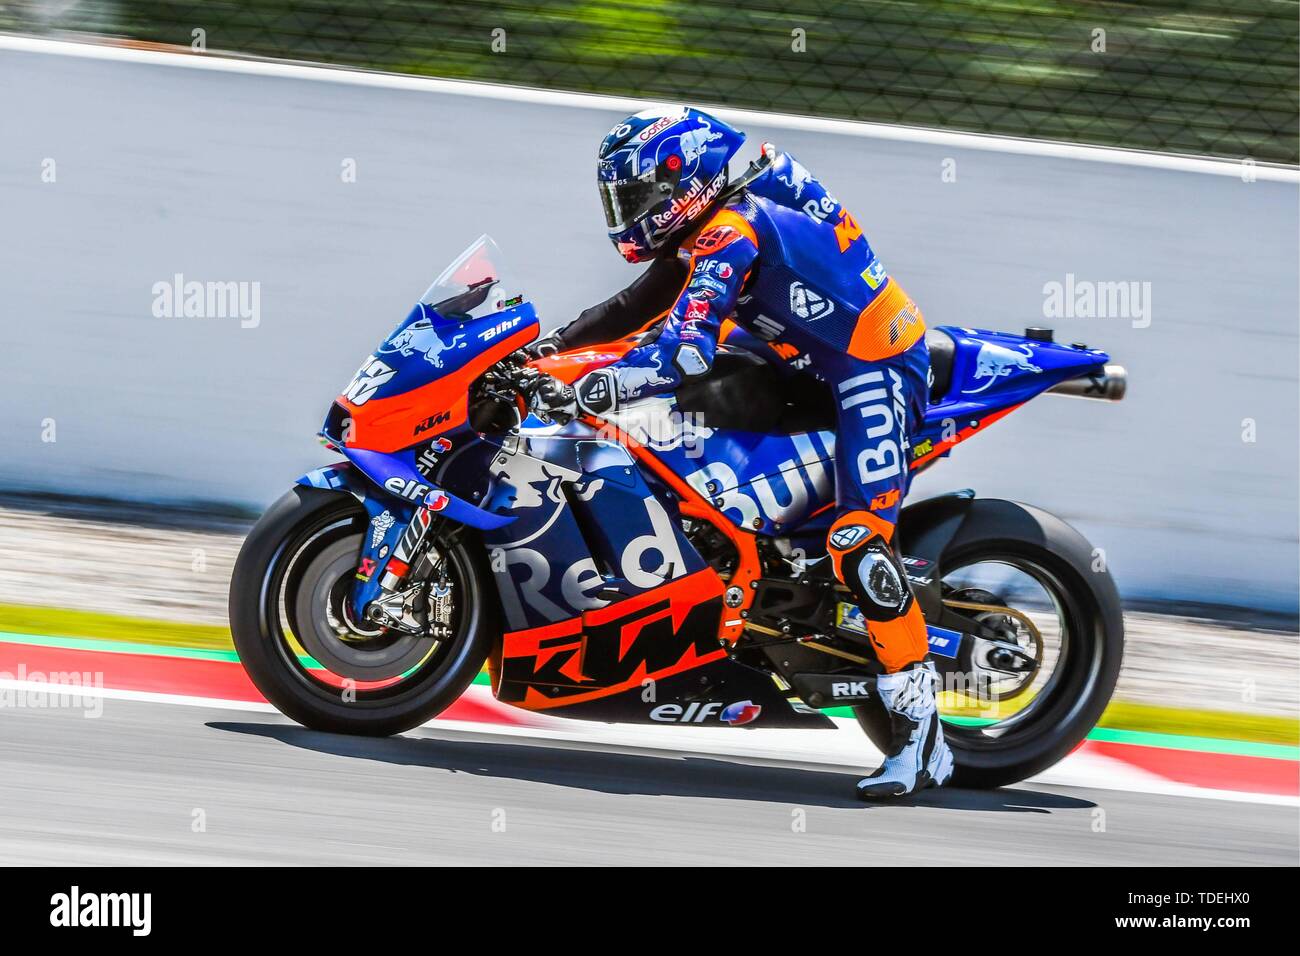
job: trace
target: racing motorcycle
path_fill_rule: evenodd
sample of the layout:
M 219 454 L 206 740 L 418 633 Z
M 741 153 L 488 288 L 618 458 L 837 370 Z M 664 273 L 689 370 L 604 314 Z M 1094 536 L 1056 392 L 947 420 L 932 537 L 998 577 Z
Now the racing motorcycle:
M 637 338 L 538 359 L 523 349 L 540 334 L 535 307 L 507 277 L 496 244 L 484 235 L 450 265 L 360 368 L 330 407 L 319 437 L 342 460 L 306 474 L 262 516 L 246 539 L 234 569 L 228 610 L 238 656 L 258 689 L 285 715 L 313 729 L 386 736 L 417 726 L 443 712 L 485 670 L 496 699 L 525 710 L 584 720 L 728 727 L 834 728 L 851 717 L 880 745 L 884 741 L 865 620 L 832 572 L 824 541 L 834 510 L 834 409 L 828 388 L 811 374 L 779 367 L 751 348 L 721 346 L 711 373 L 674 392 L 631 404 L 605 418 L 544 419 L 529 411 L 529 397 L 544 372 L 569 382 L 620 357 Z M 1062 520 L 1036 507 L 959 491 L 909 504 L 901 513 L 897 546 L 928 625 L 930 648 L 941 678 L 940 709 L 956 759 L 956 785 L 989 787 L 1015 782 L 1049 767 L 1082 741 L 1109 702 L 1122 660 L 1123 624 L 1115 586 L 1088 540 Z M 1023 335 L 942 326 L 926 333 L 933 367 L 929 411 L 904 456 L 917 473 L 1041 393 L 1118 401 L 1126 374 L 1100 350 L 1056 343 L 1049 329 L 1030 329 Z

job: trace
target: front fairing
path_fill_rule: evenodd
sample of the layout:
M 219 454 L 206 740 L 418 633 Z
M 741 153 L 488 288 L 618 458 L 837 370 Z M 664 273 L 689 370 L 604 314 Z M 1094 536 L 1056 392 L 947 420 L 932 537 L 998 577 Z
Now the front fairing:
M 366 360 L 336 400 L 322 430 L 323 437 L 341 448 L 391 453 L 422 443 L 467 426 L 469 386 L 489 367 L 538 337 L 539 324 L 535 309 L 507 278 L 494 242 L 483 236 L 444 271 L 393 331 Z

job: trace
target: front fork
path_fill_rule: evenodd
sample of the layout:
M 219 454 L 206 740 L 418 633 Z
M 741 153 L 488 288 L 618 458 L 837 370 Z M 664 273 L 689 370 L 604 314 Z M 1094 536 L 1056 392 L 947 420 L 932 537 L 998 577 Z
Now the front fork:
M 369 622 L 407 632 L 413 632 L 437 638 L 450 635 L 451 588 L 447 581 L 439 580 L 431 583 L 428 593 L 420 585 L 405 586 L 412 567 L 426 553 L 438 503 L 427 499 L 416 508 L 410 521 L 406 524 L 382 567 L 377 588 L 366 604 L 353 606 L 362 608 L 362 616 Z M 368 559 L 365 546 L 358 570 L 358 580 L 369 585 L 371 575 L 363 576 Z

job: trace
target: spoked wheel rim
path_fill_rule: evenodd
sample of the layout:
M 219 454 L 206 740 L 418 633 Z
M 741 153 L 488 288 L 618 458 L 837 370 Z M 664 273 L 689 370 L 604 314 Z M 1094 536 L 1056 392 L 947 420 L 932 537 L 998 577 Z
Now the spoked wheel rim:
M 969 691 L 956 692 L 946 683 L 938 702 L 949 742 L 965 750 L 993 750 L 1015 746 L 1027 737 L 1065 719 L 1087 696 L 1087 689 L 1096 677 L 1099 662 L 1090 652 L 1088 611 L 1047 560 L 1022 554 L 987 553 L 952 562 L 944 573 L 945 595 L 958 603 L 991 604 L 989 596 L 1017 611 L 1017 616 L 978 612 L 953 608 L 977 620 L 995 624 L 1004 637 L 1016 636 L 1021 652 L 1035 657 L 1038 664 L 1030 680 L 1010 678 L 1002 685 L 972 696 Z M 974 595 L 984 598 L 978 602 L 965 601 Z M 1024 627 L 1026 617 L 1034 627 Z
M 453 600 L 449 637 L 437 639 L 407 634 L 358 620 L 347 598 L 356 573 L 356 563 L 367 524 L 363 512 L 325 515 L 283 546 L 278 560 L 272 561 L 263 584 L 263 609 L 267 633 L 294 679 L 317 696 L 337 701 L 343 691 L 354 706 L 389 705 L 420 693 L 439 678 L 454 656 L 453 650 L 466 636 L 471 616 L 459 601 Z M 471 573 L 458 547 L 441 552 L 454 595 L 468 595 L 466 584 Z

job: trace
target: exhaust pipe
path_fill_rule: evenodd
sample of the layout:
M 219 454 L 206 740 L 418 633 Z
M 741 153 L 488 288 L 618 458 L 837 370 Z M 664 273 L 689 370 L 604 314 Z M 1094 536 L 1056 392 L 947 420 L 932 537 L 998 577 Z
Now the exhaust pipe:
M 1100 370 L 1081 377 L 1063 381 L 1048 389 L 1048 393 L 1098 400 L 1116 402 L 1123 399 L 1127 388 L 1127 373 L 1123 366 L 1108 364 Z

